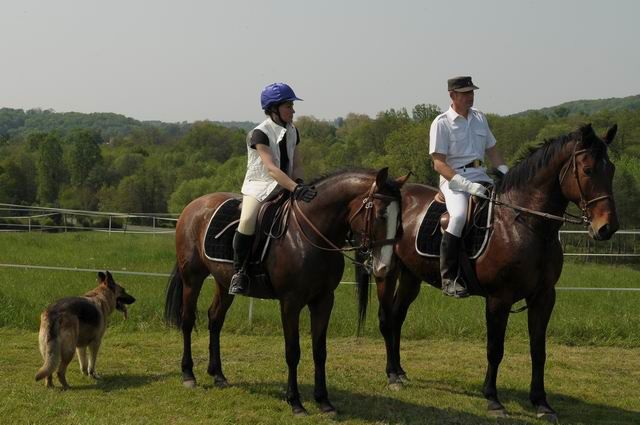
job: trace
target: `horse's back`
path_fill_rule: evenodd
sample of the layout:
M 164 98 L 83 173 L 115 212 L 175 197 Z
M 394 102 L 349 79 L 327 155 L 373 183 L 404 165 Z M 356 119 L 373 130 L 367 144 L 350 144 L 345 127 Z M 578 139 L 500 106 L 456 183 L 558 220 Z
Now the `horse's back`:
M 176 247 L 179 258 L 182 255 L 189 258 L 193 258 L 202 246 L 202 240 L 206 232 L 208 224 L 213 214 L 222 203 L 232 198 L 239 198 L 241 195 L 229 192 L 216 192 L 204 195 L 191 201 L 183 210 L 176 225 Z

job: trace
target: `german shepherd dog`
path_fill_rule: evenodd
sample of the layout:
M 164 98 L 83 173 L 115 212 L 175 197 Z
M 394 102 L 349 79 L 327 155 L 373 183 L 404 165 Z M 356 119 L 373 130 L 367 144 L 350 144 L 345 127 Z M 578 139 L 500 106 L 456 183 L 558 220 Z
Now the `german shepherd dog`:
M 36 375 L 36 381 L 46 378 L 45 383 L 47 387 L 53 387 L 52 373 L 57 369 L 57 376 L 64 390 L 69 388 L 65 375 L 67 367 L 73 358 L 74 351 L 77 351 L 81 370 L 84 375 L 89 375 L 95 379 L 98 378 L 95 368 L 98 351 L 107 326 L 107 317 L 116 309 L 121 311 L 127 319 L 127 305 L 135 302 L 135 298 L 126 293 L 125 289 L 114 280 L 110 272 L 98 273 L 98 286 L 83 296 L 63 298 L 50 305 L 41 315 L 41 319 L 39 335 L 39 347 L 44 363 Z M 87 359 L 87 346 L 89 350 L 89 359 Z

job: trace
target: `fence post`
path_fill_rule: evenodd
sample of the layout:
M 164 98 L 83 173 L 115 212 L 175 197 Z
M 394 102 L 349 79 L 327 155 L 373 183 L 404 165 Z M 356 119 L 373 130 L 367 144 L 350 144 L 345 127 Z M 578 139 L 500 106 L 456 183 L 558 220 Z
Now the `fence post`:
M 249 325 L 250 329 L 252 327 L 253 311 L 254 302 L 254 298 L 250 298 L 248 316 Z
M 112 217 L 113 216 L 109 215 L 109 223 L 108 232 L 109 236 L 111 235 L 112 223 Z
M 65 234 L 67 232 L 66 215 L 67 214 L 63 214 L 63 220 L 64 230 Z
M 31 230 L 31 217 L 29 217 L 28 220 L 28 231 L 30 234 Z

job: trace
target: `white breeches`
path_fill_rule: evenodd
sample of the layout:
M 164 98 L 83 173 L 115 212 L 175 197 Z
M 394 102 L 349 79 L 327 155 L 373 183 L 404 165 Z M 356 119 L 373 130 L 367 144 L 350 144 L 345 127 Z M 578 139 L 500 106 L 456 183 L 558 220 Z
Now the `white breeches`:
M 255 231 L 258 214 L 263 202 L 260 202 L 252 196 L 248 195 L 243 195 L 242 205 L 240 219 L 237 230 L 244 235 L 254 235 Z M 275 198 L 283 189 L 282 187 L 278 186 L 266 197 L 265 201 Z
M 262 203 L 252 196 L 244 195 L 242 202 L 242 206 L 240 219 L 237 231 L 245 235 L 253 235 L 255 232 L 255 228 L 258 214 Z
M 441 179 L 440 188 L 444 195 L 448 212 L 449 212 L 449 222 L 446 231 L 454 236 L 461 237 L 465 223 L 467 214 L 469 194 L 465 192 L 451 190 L 448 183 L 445 179 Z

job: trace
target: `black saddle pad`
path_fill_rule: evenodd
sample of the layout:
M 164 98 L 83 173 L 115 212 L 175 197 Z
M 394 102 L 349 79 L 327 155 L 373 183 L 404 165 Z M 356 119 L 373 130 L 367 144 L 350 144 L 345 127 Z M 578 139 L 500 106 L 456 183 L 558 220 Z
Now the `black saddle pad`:
M 488 233 L 490 226 L 492 208 L 492 204 L 487 201 L 483 200 L 476 204 L 471 219 L 471 223 L 467 223 L 463 231 L 464 246 L 467 254 L 470 259 L 475 259 L 479 257 L 485 248 L 488 238 Z M 430 257 L 439 257 L 442 232 L 440 225 L 440 218 L 446 211 L 446 204 L 437 202 L 434 199 L 429 206 L 421 224 L 416 241 L 416 250 L 420 255 Z
M 211 217 L 204 241 L 204 247 L 205 255 L 211 260 L 225 262 L 233 262 L 233 249 L 232 244 L 234 233 L 237 228 L 240 215 L 240 209 L 241 199 L 237 198 L 230 198 L 222 203 L 217 209 Z

